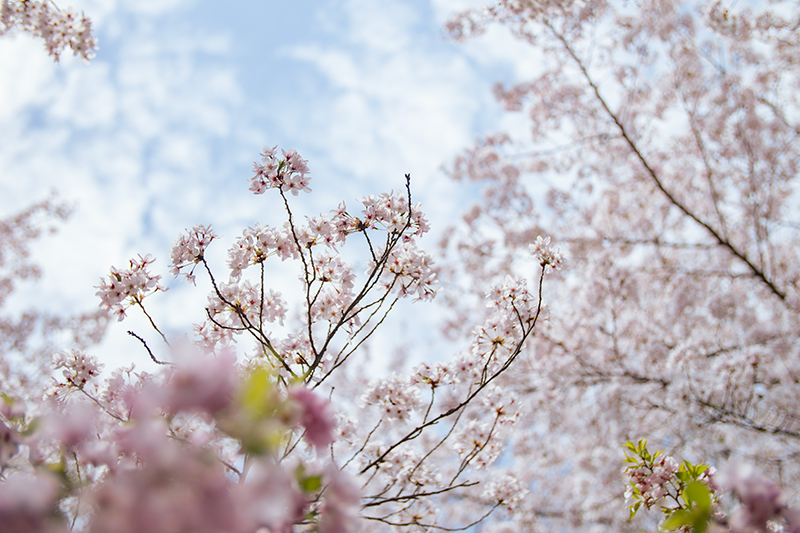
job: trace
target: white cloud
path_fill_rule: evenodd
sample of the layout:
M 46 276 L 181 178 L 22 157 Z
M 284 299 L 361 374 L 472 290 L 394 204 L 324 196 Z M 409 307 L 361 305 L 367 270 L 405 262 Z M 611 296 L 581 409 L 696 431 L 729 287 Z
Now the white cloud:
M 318 42 L 287 48 L 285 53 L 314 67 L 332 87 L 316 101 L 288 106 L 284 113 L 285 120 L 302 115 L 304 119 L 296 121 L 315 133 L 310 140 L 317 149 L 326 153 L 337 170 L 364 182 L 375 182 L 380 175 L 393 178 L 389 183 L 399 184 L 403 172 L 411 172 L 425 187 L 446 187 L 438 172 L 439 166 L 472 140 L 475 118 L 485 104 L 491 101 L 487 84 L 481 81 L 466 59 L 429 31 L 430 25 L 402 2 L 388 1 L 377 4 L 361 0 L 351 0 L 334 16 L 329 16 L 328 30 L 338 37 L 333 43 L 331 35 L 321 36 Z
M 161 16 L 169 12 L 189 8 L 196 0 L 138 0 L 134 1 L 126 0 L 59 0 L 58 4 L 60 8 L 71 8 L 77 11 L 85 13 L 92 20 L 95 25 L 106 25 L 110 19 L 118 17 L 120 13 L 127 12 L 150 18 Z
M 34 247 L 34 258 L 44 267 L 44 278 L 38 285 L 24 285 L 8 307 L 18 310 L 33 306 L 53 312 L 72 313 L 97 308 L 93 287 L 112 264 L 121 266 L 137 253 L 161 252 L 159 266 L 165 271 L 167 246 L 180 230 L 198 219 L 205 198 L 230 196 L 225 188 L 214 190 L 214 146 L 220 139 L 233 136 L 232 110 L 242 105 L 242 95 L 233 70 L 213 58 L 225 53 L 229 43 L 224 37 L 189 37 L 168 31 L 161 19 L 167 10 L 177 10 L 187 2 L 91 2 L 73 3 L 93 17 L 105 49 L 89 66 L 66 57 L 57 65 L 44 52 L 42 43 L 24 36 L 0 39 L 0 138 L 0 174 L 4 193 L 0 195 L 0 213 L 11 214 L 46 196 L 51 189 L 58 190 L 61 198 L 77 206 L 77 211 L 55 236 L 45 238 Z M 107 353 L 130 353 L 131 344 L 119 326 L 101 349 Z M 187 324 L 186 312 L 176 312 L 177 302 L 165 300 L 160 314 L 166 324 Z M 127 31 L 104 31 L 127 25 Z
M 406 52 L 414 41 L 413 27 L 419 23 L 420 17 L 419 8 L 412 8 L 409 3 L 394 1 L 371 2 L 363 0 L 347 0 L 344 4 L 336 3 L 323 10 L 317 16 L 333 23 L 329 25 L 330 31 L 335 32 L 343 30 L 337 25 L 345 18 L 347 41 L 378 54 L 396 54 Z M 329 13 L 334 8 L 337 13 Z

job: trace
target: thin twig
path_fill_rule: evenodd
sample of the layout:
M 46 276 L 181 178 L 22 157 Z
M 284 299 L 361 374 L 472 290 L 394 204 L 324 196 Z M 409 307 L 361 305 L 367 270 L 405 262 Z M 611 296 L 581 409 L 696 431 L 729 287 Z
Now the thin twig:
M 169 365 L 173 363 L 161 361 L 156 358 L 145 340 L 141 337 L 132 331 L 130 330 L 126 332 L 131 336 L 132 336 L 139 340 L 143 345 L 147 351 L 150 357 L 156 364 L 163 365 Z

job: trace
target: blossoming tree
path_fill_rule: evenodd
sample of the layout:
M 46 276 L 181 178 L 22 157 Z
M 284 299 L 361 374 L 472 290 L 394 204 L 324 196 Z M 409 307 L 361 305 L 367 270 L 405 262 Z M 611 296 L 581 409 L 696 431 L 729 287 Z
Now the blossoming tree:
M 102 306 L 122 321 L 132 308 L 146 315 L 163 348 L 152 347 L 141 333 L 129 332 L 165 371 L 155 375 L 119 368 L 103 381 L 97 359 L 81 351 L 57 355 L 54 367 L 62 371 L 45 396 L 45 403 L 31 407 L 36 398 L 6 396 L 3 419 L 3 470 L 9 472 L 0 489 L 0 517 L 15 531 L 87 530 L 92 531 L 285 531 L 297 525 L 327 531 L 351 531 L 361 527 L 355 518 L 376 523 L 369 530 L 395 526 L 434 527 L 438 521 L 436 501 L 471 496 L 476 502 L 459 527 L 469 527 L 502 505 L 510 507 L 525 493 L 512 476 L 485 472 L 499 455 L 505 435 L 518 416 L 514 400 L 495 381 L 511 365 L 534 328 L 542 310 L 540 294 L 544 272 L 560 265 L 560 255 L 542 240 L 535 251 L 541 270 L 536 296 L 523 279 L 510 280 L 495 287 L 490 296 L 494 312 L 476 332 L 472 349 L 450 361 L 422 365 L 413 372 L 368 382 L 362 377 L 330 386 L 400 298 L 412 296 L 424 300 L 433 297 L 436 274 L 429 257 L 417 248 L 416 238 L 428 228 L 419 206 L 412 204 L 409 176 L 404 193 L 364 198 L 357 216 L 343 205 L 302 225 L 295 220 L 287 193 L 311 192 L 307 163 L 295 152 L 266 148 L 255 167 L 250 189 L 257 195 L 273 189 L 288 213 L 284 227 L 255 226 L 246 229 L 228 250 L 229 278 L 224 282 L 214 276 L 206 258 L 217 236 L 210 227 L 196 226 L 176 241 L 171 252 L 171 271 L 193 282 L 198 268 L 209 277 L 213 289 L 209 297 L 206 322 L 196 325 L 196 340 L 167 339 L 146 309 L 156 293 L 165 291 L 159 275 L 151 273 L 152 256 L 130 260 L 128 268 L 114 268 L 98 288 Z M 299 318 L 283 327 L 287 308 L 280 293 L 268 286 L 269 265 L 275 261 L 293 261 L 300 266 L 302 293 Z M 355 238 L 362 239 L 362 251 L 367 254 L 365 277 L 358 276 L 337 251 Z M 360 409 L 347 400 L 356 392 L 363 397 Z M 236 350 L 248 338 L 254 348 Z M 336 404 L 343 389 L 346 404 Z M 502 330 L 503 343 L 493 340 Z
M 327 531 L 334 532 L 404 528 L 466 529 L 499 508 L 511 509 L 527 491 L 506 470 L 493 467 L 519 414 L 515 397 L 498 384 L 536 327 L 542 311 L 541 289 L 545 273 L 561 266 L 560 252 L 540 238 L 530 264 L 540 272 L 532 284 L 518 277 L 494 285 L 487 299 L 492 311 L 474 331 L 470 347 L 450 360 L 425 362 L 409 373 L 371 380 L 356 368 L 363 348 L 401 297 L 427 301 L 436 294 L 437 268 L 416 243 L 429 227 L 419 205 L 413 203 L 410 176 L 400 192 L 362 198 L 358 211 L 341 204 L 329 213 L 300 220 L 291 199 L 312 190 L 308 163 L 294 151 L 266 147 L 254 167 L 249 189 L 256 195 L 268 193 L 287 215 L 282 227 L 255 225 L 244 230 L 228 249 L 227 275 L 212 271 L 207 259 L 221 240 L 210 226 L 197 225 L 178 237 L 170 252 L 170 272 L 193 283 L 203 275 L 211 285 L 204 321 L 188 336 L 168 338 L 150 312 L 168 288 L 155 269 L 152 255 L 138 256 L 102 279 L 97 292 L 103 313 L 123 321 L 129 312 L 143 313 L 153 330 L 128 332 L 143 353 L 162 368 L 158 373 L 136 372 L 134 365 L 102 374 L 102 363 L 79 342 L 73 351 L 58 351 L 45 375 L 56 372 L 44 392 L 21 380 L 15 387 L 9 378 L 26 365 L 4 360 L 0 425 L 0 522 L 4 531 L 21 532 Z M 88 60 L 95 46 L 87 19 L 76 34 L 73 15 L 44 3 L 24 1 L 2 3 L 3 32 L 17 28 L 43 38 L 55 59 L 67 47 Z M 271 268 L 284 261 L 299 271 L 298 290 L 287 297 L 271 284 Z M 448 512 L 467 498 L 472 502 L 467 511 Z M 358 260 L 354 266 L 340 253 L 347 247 Z
M 453 178 L 485 184 L 483 198 L 464 214 L 465 225 L 453 229 L 443 243 L 455 272 L 466 277 L 479 298 L 489 281 L 524 268 L 524 254 L 534 235 L 547 233 L 566 246 L 570 267 L 548 285 L 553 318 L 534 336 L 503 384 L 518 393 L 524 415 L 514 434 L 514 468 L 533 489 L 507 530 L 534 531 L 548 524 L 561 530 L 637 530 L 638 523 L 628 524 L 619 472 L 621 443 L 646 436 L 673 454 L 722 468 L 731 463 L 752 463 L 796 499 L 800 488 L 798 395 L 800 391 L 800 257 L 798 246 L 798 74 L 800 9 L 793 2 L 741 3 L 666 0 L 634 2 L 509 0 L 455 16 L 447 27 L 454 40 L 474 38 L 491 25 L 502 25 L 531 48 L 531 58 L 541 69 L 533 79 L 494 90 L 507 110 L 528 114 L 532 140 L 500 134 L 487 135 L 448 168 Z M 451 326 L 454 335 L 483 311 L 463 296 Z
M 249 181 L 250 190 L 285 211 L 283 226 L 253 225 L 227 246 L 227 272 L 213 272 L 207 257 L 220 253 L 221 236 L 201 224 L 179 236 L 170 252 L 169 272 L 192 283 L 203 276 L 211 287 L 203 321 L 184 337 L 167 336 L 149 311 L 170 295 L 151 254 L 112 269 L 96 288 L 103 314 L 75 323 L 104 325 L 104 317 L 143 313 L 151 329 L 129 332 L 133 344 L 160 366 L 158 373 L 137 372 L 134 365 L 102 374 L 102 364 L 86 347 L 97 335 L 77 336 L 72 351 L 59 351 L 46 368 L 5 357 L 0 366 L 0 526 L 10 532 L 224 532 L 460 530 L 474 526 L 496 531 L 636 529 L 627 511 L 664 509 L 667 528 L 762 531 L 772 519 L 794 532 L 800 520 L 787 501 L 798 491 L 798 277 L 795 206 L 797 107 L 795 102 L 798 11 L 782 4 L 736 13 L 720 4 L 685 4 L 664 0 L 633 5 L 602 2 L 501 2 L 482 11 L 462 13 L 447 26 L 454 38 L 467 38 L 494 21 L 509 26 L 516 36 L 543 50 L 541 75 L 533 81 L 496 91 L 508 108 L 531 112 L 535 146 L 500 135 L 487 137 L 452 164 L 453 177 L 488 182 L 485 196 L 442 243 L 453 259 L 444 270 L 469 281 L 465 294 L 444 295 L 456 315 L 447 331 L 470 342 L 451 359 L 425 361 L 411 371 L 370 380 L 362 370 L 362 351 L 400 299 L 431 300 L 441 271 L 417 243 L 428 228 L 408 175 L 399 191 L 363 198 L 357 210 L 342 203 L 328 213 L 300 220 L 296 197 L 310 192 L 310 167 L 296 151 L 265 147 Z M 45 2 L 4 0 L 0 8 L 2 34 L 16 29 L 40 36 L 55 59 L 67 48 L 88 60 L 96 46 L 89 21 Z M 23 258 L 35 214 L 62 213 L 47 202 L 1 224 L 0 268 L 12 264 L 0 290 L 32 271 L 27 263 L 7 263 L 10 251 Z M 729 460 L 754 462 L 778 484 L 743 476 L 727 484 L 745 505 L 728 520 L 711 463 L 723 467 Z M 277 264 L 291 265 L 299 275 L 296 289 L 275 286 L 270 272 Z M 569 245 L 571 269 L 560 275 L 563 257 L 543 233 Z M 3 323 L 4 341 L 30 338 L 30 330 Z M 53 375 L 44 390 L 31 376 L 38 368 Z M 552 319 L 543 327 L 543 295 L 551 295 Z M 649 453 L 644 434 L 669 451 Z M 621 444 L 626 442 L 628 468 L 620 474 Z M 13 348 L 27 356 L 24 342 Z
M 0 382 L 3 386 L 3 393 L 12 396 L 23 395 L 40 396 L 47 386 L 52 353 L 66 340 L 73 346 L 85 348 L 99 341 L 102 337 L 108 321 L 107 314 L 99 310 L 71 316 L 63 316 L 31 309 L 15 312 L 9 309 L 8 301 L 20 283 L 37 279 L 41 276 L 41 270 L 30 260 L 30 246 L 46 229 L 56 231 L 55 223 L 69 217 L 69 208 L 51 198 L 33 205 L 18 213 L 0 221 L 0 313 L 0 350 L 3 355 L 0 361 Z

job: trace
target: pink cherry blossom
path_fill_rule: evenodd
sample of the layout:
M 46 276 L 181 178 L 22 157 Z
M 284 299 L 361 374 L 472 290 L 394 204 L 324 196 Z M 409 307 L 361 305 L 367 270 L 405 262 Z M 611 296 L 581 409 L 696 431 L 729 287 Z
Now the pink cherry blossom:
M 49 54 L 58 62 L 62 52 L 67 48 L 71 48 L 75 56 L 79 56 L 87 61 L 94 57 L 97 46 L 97 41 L 93 35 L 91 21 L 83 15 L 79 16 L 69 8 L 59 9 L 51 2 L 32 0 L 3 0 L 0 4 L 0 36 L 15 31 L 23 31 L 44 39 Z
M 319 450 L 325 449 L 333 440 L 333 434 L 335 426 L 335 419 L 329 402 L 306 388 L 299 387 L 290 389 L 288 393 L 290 398 L 298 402 L 301 408 L 300 423 L 305 430 L 304 438 Z
M 194 267 L 203 260 L 206 249 L 214 239 L 218 238 L 218 235 L 214 233 L 211 226 L 195 225 L 192 230 L 179 236 L 178 240 L 174 242 L 170 253 L 171 261 L 170 269 L 172 274 L 176 277 L 186 266 L 191 266 L 191 270 L 184 274 L 187 280 L 194 283 Z
M 154 262 L 154 258 L 149 254 L 144 257 L 140 255 L 138 259 L 130 259 L 130 269 L 117 269 L 113 267 L 107 281 L 102 279 L 96 295 L 101 298 L 100 309 L 110 310 L 117 316 L 119 321 L 123 320 L 126 314 L 126 309 L 132 305 L 141 304 L 144 298 L 158 291 L 167 291 L 165 286 L 159 285 L 161 275 L 153 275 L 148 272 L 148 266 Z
M 309 171 L 306 160 L 302 159 L 295 150 L 282 151 L 283 158 L 276 157 L 277 147 L 270 148 L 264 147 L 261 163 L 255 162 L 253 169 L 254 175 L 250 180 L 250 190 L 255 194 L 263 194 L 267 189 L 274 188 L 290 192 L 296 196 L 300 191 L 311 192 L 310 185 Z
M 0 485 L 0 522 L 3 526 L 3 530 L 9 533 L 59 533 L 64 531 L 53 518 L 58 490 L 58 482 L 47 474 L 35 475 L 15 472 L 6 477 Z
M 181 411 L 201 411 L 212 415 L 229 406 L 238 376 L 235 365 L 236 359 L 235 353 L 223 352 L 217 355 L 194 357 L 185 354 L 169 372 L 166 383 L 160 386 L 156 393 L 162 396 L 162 405 L 166 411 L 173 413 Z

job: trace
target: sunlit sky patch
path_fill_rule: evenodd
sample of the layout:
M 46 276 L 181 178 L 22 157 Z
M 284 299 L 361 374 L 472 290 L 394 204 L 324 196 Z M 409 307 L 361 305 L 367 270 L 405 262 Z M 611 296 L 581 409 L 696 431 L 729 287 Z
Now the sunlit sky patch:
M 0 38 L 0 214 L 7 216 L 54 192 L 77 210 L 55 236 L 41 240 L 33 251 L 45 274 L 41 284 L 25 286 L 10 303 L 16 308 L 36 307 L 69 314 L 96 307 L 95 286 L 111 265 L 121 266 L 137 254 L 154 253 L 160 270 L 176 288 L 156 306 L 159 319 L 175 332 L 200 319 L 205 292 L 180 288 L 167 273 L 169 245 L 181 230 L 196 223 L 211 224 L 225 237 L 217 250 L 215 266 L 223 270 L 225 246 L 249 224 L 281 222 L 279 203 L 251 195 L 246 188 L 252 165 L 263 145 L 294 148 L 310 162 L 313 192 L 296 203 L 301 214 L 325 213 L 343 200 L 355 207 L 359 197 L 403 187 L 403 174 L 412 174 L 415 201 L 421 201 L 435 231 L 422 244 L 433 251 L 437 233 L 461 214 L 477 190 L 448 180 L 440 168 L 482 133 L 517 127 L 522 121 L 504 114 L 490 94 L 494 81 L 515 81 L 535 68 L 528 51 L 500 30 L 464 46 L 443 39 L 441 25 L 452 12 L 483 3 L 471 0 L 320 0 L 211 2 L 207 0 L 60 0 L 59 7 L 70 5 L 92 17 L 101 48 L 90 65 L 66 57 L 54 65 L 40 42 L 23 35 Z M 129 327 L 147 329 L 135 321 L 113 327 L 101 350 L 120 355 L 136 347 L 124 333 Z M 430 312 L 414 308 L 417 318 Z

